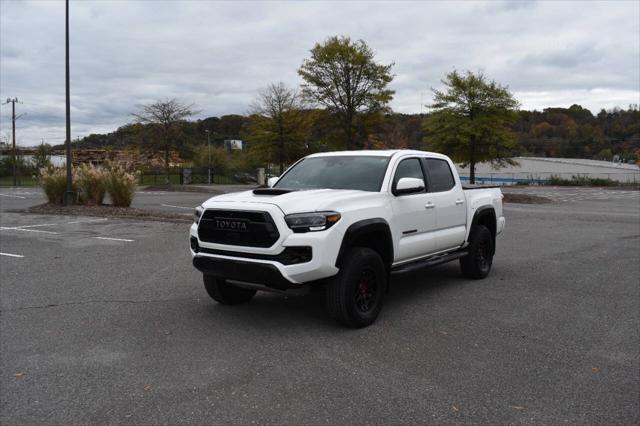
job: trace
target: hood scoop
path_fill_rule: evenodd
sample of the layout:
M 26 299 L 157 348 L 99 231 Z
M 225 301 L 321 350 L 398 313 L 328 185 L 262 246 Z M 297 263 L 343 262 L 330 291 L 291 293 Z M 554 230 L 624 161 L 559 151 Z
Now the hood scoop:
M 297 190 L 292 189 L 280 188 L 279 188 L 257 188 L 253 190 L 253 194 L 258 195 L 281 195 L 289 193 Z

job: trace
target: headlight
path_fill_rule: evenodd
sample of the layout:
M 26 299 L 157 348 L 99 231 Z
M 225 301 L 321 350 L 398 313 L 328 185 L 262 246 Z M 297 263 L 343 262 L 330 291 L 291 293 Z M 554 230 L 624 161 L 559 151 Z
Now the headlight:
M 204 211 L 203 207 L 199 206 L 195 208 L 194 213 L 194 223 L 198 224 L 201 217 Z
M 286 215 L 285 220 L 290 229 L 297 233 L 300 233 L 326 230 L 332 226 L 340 220 L 340 214 L 336 212 L 316 212 L 312 213 L 305 213 Z

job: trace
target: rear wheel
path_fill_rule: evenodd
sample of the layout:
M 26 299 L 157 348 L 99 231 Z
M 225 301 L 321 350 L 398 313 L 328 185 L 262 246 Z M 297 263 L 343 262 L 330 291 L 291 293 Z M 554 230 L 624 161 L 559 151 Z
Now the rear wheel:
M 210 297 L 219 303 L 227 305 L 233 305 L 245 303 L 249 301 L 256 294 L 256 290 L 248 289 L 229 284 L 226 280 L 207 275 L 203 275 L 204 283 L 206 291 Z
M 375 321 L 382 307 L 384 296 L 387 286 L 387 272 L 381 257 L 374 251 L 368 248 L 357 247 L 350 250 L 345 259 L 344 264 L 337 276 L 327 287 L 326 298 L 328 312 L 332 317 L 345 326 L 356 328 L 368 326 Z
M 468 255 L 460 259 L 460 265 L 463 275 L 468 278 L 479 279 L 485 278 L 489 273 L 491 269 L 494 250 L 494 242 L 493 237 L 489 229 L 483 225 L 477 225 L 472 228 L 471 232 L 470 243 L 468 247 Z

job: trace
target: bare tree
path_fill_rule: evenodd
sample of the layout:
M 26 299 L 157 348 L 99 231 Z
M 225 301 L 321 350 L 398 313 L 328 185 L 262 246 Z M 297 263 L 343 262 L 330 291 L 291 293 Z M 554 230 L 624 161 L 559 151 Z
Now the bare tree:
M 154 103 L 140 106 L 139 112 L 132 114 L 136 122 L 143 124 L 150 125 L 158 129 L 161 134 L 162 149 L 164 150 L 166 174 L 167 183 L 169 183 L 169 157 L 171 148 L 175 147 L 175 143 L 174 132 L 177 124 L 199 112 L 193 110 L 193 104 L 185 105 L 174 99 L 159 100 Z

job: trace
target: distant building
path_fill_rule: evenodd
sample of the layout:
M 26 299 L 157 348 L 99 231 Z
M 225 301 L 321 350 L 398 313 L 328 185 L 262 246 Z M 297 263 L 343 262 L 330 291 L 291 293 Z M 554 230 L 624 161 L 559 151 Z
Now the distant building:
M 224 145 L 225 149 L 230 150 L 242 150 L 243 148 L 243 142 L 242 140 L 228 139 L 229 140 L 224 140 Z
M 554 176 L 566 179 L 570 179 L 575 176 L 581 176 L 595 178 L 609 179 L 620 182 L 640 182 L 640 169 L 637 165 L 586 159 L 523 157 L 515 157 L 516 165 L 510 165 L 497 169 L 493 168 L 490 163 L 480 163 L 476 165 L 475 172 L 477 181 L 485 183 L 514 183 L 528 181 L 546 180 Z M 469 180 L 469 168 L 458 165 L 458 170 L 462 180 Z

